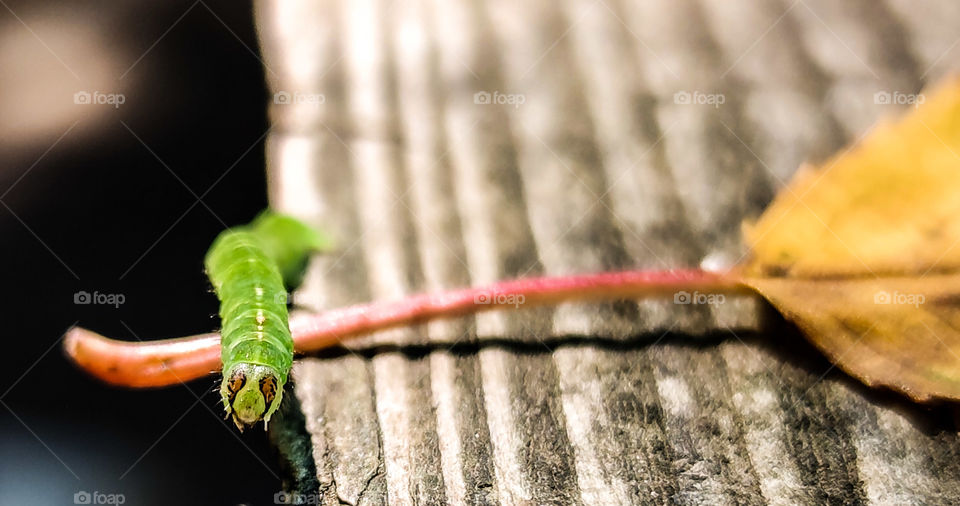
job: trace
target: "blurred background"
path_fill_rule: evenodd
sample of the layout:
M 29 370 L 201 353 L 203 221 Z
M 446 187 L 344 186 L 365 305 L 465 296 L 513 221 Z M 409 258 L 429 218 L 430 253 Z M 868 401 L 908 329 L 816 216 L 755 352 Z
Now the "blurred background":
M 34 2 L 4 0 L 0 9 L 0 247 L 3 257 L 3 366 L 0 370 L 0 504 L 73 504 L 76 493 L 124 494 L 125 504 L 269 504 L 280 487 L 264 432 L 252 431 L 240 435 L 222 419 L 212 377 L 180 387 L 151 391 L 126 391 L 107 387 L 85 376 L 66 361 L 58 342 L 69 325 L 80 324 L 109 336 L 144 340 L 208 331 L 216 328 L 217 303 L 202 269 L 203 253 L 220 229 L 247 221 L 266 205 L 263 142 L 267 131 L 266 94 L 250 2 Z M 77 292 L 95 294 L 123 304 L 74 304 Z

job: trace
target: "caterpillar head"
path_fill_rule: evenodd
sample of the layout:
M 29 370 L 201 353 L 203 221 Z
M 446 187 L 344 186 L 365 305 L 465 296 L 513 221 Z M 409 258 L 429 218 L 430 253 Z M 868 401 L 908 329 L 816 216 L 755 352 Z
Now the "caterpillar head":
M 282 401 L 283 382 L 278 372 L 273 367 L 243 363 L 238 363 L 229 370 L 224 372 L 221 392 L 224 404 L 228 417 L 232 416 L 234 422 L 241 431 L 247 426 L 251 426 L 263 419 L 265 431 L 272 414 L 276 411 Z

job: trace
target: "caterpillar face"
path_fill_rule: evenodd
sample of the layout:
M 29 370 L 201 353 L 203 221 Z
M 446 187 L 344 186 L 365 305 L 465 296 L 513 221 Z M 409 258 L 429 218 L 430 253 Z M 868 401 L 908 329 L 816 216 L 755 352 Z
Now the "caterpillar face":
M 273 412 L 275 412 L 281 401 L 281 385 L 278 373 L 272 367 L 242 363 L 237 363 L 224 377 L 221 387 L 221 392 L 226 410 L 240 430 L 264 420 L 265 426 Z

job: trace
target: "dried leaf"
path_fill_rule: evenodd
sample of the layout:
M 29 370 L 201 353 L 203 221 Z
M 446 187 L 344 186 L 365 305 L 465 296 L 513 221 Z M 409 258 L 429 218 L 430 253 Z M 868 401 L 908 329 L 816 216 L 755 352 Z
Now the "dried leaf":
M 895 277 L 818 280 L 787 278 L 752 278 L 745 281 L 767 299 L 788 319 L 794 322 L 833 363 L 870 386 L 886 386 L 900 391 L 917 401 L 924 402 L 935 398 L 960 399 L 960 291 L 960 274 L 919 277 Z
M 827 161 L 821 169 L 802 168 L 787 187 L 783 189 L 754 226 L 745 226 L 745 236 L 754 256 L 749 268 L 752 274 L 786 274 L 799 277 L 888 274 L 921 274 L 929 270 L 953 270 L 960 266 L 960 187 L 960 81 L 953 81 L 937 90 L 919 109 L 913 110 L 897 123 L 881 122 L 857 145 Z
M 826 162 L 821 169 L 803 168 L 753 226 L 745 226 L 745 233 L 753 258 L 743 267 L 744 283 L 754 288 L 806 334 L 836 365 L 869 385 L 894 388 L 919 401 L 942 399 L 960 400 L 960 155 L 960 81 L 951 81 L 926 98 L 926 103 L 896 123 L 880 123 L 860 144 Z

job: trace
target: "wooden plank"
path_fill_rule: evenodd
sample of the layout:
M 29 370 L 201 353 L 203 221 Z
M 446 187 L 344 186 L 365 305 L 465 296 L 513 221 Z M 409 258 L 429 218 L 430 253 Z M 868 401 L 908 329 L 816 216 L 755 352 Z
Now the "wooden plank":
M 339 241 L 336 253 L 314 259 L 295 301 L 309 311 L 520 276 L 625 268 L 731 264 L 743 254 L 738 224 L 756 213 L 801 161 L 826 157 L 886 110 L 871 103 L 875 88 L 915 86 L 925 65 L 942 69 L 933 48 L 950 48 L 944 30 L 922 36 L 924 25 L 938 22 L 927 10 L 908 16 L 900 0 L 889 0 L 870 17 L 871 4 L 662 1 L 594 3 L 580 0 L 512 2 L 265 0 L 257 5 L 271 90 L 323 94 L 323 104 L 272 104 L 275 127 L 268 144 L 271 204 L 329 229 Z M 792 332 L 774 325 L 758 333 L 764 306 L 747 297 L 712 305 L 686 305 L 663 300 L 508 310 L 377 334 L 297 363 L 293 375 L 310 437 L 322 504 L 683 504 L 948 503 L 960 500 L 960 442 L 941 412 L 927 412 L 861 388 L 825 363 Z M 677 91 L 724 94 L 721 108 L 675 103 Z M 474 103 L 475 92 L 525 95 L 520 106 Z
M 886 3 L 892 14 L 903 26 L 906 41 L 911 51 L 918 60 L 918 70 L 922 81 L 931 83 L 955 73 L 960 65 L 957 56 L 960 52 L 955 28 L 960 22 L 960 5 L 952 2 L 915 2 L 908 0 L 887 0 Z
M 398 68 L 399 110 L 403 130 L 406 134 L 405 166 L 409 177 L 411 203 L 424 278 L 420 289 L 436 290 L 468 285 L 469 275 L 456 207 L 444 133 L 443 112 L 438 99 L 445 95 L 438 85 L 437 55 L 431 40 L 427 40 L 428 27 L 435 22 L 423 3 L 411 3 L 400 10 L 394 35 L 395 58 L 408 64 Z M 446 497 L 451 503 L 496 504 L 497 495 L 491 458 L 491 443 L 487 429 L 479 366 L 475 356 L 456 352 L 432 352 L 429 357 L 429 377 L 435 406 L 439 451 Z M 453 322 L 436 322 L 426 327 L 430 341 L 453 344 L 476 342 L 475 329 L 470 319 Z
M 877 92 L 910 94 L 918 92 L 921 84 L 917 64 L 903 43 L 905 36 L 900 25 L 893 20 L 891 12 L 881 3 L 859 0 L 839 4 L 817 0 L 799 4 L 805 8 L 796 10 L 795 15 L 798 19 L 800 40 L 813 61 L 828 75 L 830 89 L 825 99 L 849 139 L 857 139 L 874 124 L 881 115 L 893 114 L 897 111 L 893 106 L 879 103 L 874 99 Z M 873 21 L 868 25 L 860 21 L 867 12 Z

